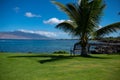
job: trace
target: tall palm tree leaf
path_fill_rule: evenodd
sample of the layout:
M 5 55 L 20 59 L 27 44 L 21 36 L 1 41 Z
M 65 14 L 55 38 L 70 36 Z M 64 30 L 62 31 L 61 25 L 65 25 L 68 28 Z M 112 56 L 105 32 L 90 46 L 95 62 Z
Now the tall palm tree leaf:
M 63 11 L 68 15 L 69 15 L 69 18 L 73 21 L 75 21 L 73 14 L 72 15 L 68 8 L 64 5 L 60 3 L 55 1 L 51 1 L 52 3 L 56 5 Z
M 70 33 L 74 31 L 76 27 L 75 28 L 75 23 L 73 26 L 72 22 L 66 21 L 65 21 L 61 23 L 56 26 L 56 28 L 62 29 L 63 31 L 68 32 Z
M 81 0 L 80 2 L 80 6 L 85 7 L 86 5 L 89 1 L 87 0 Z
M 116 22 L 118 23 L 114 23 L 104 27 L 100 29 L 95 32 L 97 37 L 99 37 L 103 36 L 112 32 L 116 32 L 116 31 L 120 30 L 120 22 Z
M 105 4 L 101 1 L 103 0 L 94 0 L 94 2 L 95 3 L 91 4 L 91 8 L 90 8 L 92 12 L 91 13 L 91 18 L 97 23 L 99 23 L 101 16 L 103 12 L 102 12 L 105 7 Z
M 89 17 L 85 19 L 89 19 L 87 21 L 88 26 L 87 24 L 86 30 L 87 28 L 86 32 L 90 32 L 90 34 L 93 30 L 94 32 L 97 27 L 98 29 L 98 23 L 99 23 L 102 12 L 102 10 L 103 10 L 105 5 L 103 3 L 102 5 L 102 0 L 97 0 L 99 1 L 95 0 L 94 0 L 88 3 L 88 11 L 87 9 L 88 12 L 86 16 L 87 16 Z M 101 6 L 100 4 L 101 2 Z M 98 6 L 98 4 L 99 4 L 99 5 Z
M 91 24 L 91 18 L 92 20 L 91 16 L 92 18 L 91 11 L 92 13 L 91 6 L 93 5 L 94 1 L 89 2 L 89 0 L 85 0 L 81 1 L 81 6 L 78 8 L 81 10 L 82 16 L 82 22 L 83 26 L 82 30 L 85 32 L 89 32 L 90 27 L 92 27 L 90 24 Z M 91 28 L 91 29 L 92 29 L 93 28 Z M 90 29 L 90 31 L 91 31 L 91 30 Z
M 79 22 L 80 18 L 81 14 L 80 14 L 78 9 L 79 9 L 77 6 L 77 5 L 70 3 L 66 5 L 70 11 L 72 15 L 73 15 L 76 20 L 76 22 L 80 23 Z

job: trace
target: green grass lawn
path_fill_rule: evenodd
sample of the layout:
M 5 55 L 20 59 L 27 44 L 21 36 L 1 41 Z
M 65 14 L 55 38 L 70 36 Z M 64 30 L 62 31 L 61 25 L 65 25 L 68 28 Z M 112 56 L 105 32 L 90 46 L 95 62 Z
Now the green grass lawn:
M 108 55 L 104 54 L 96 55 L 92 55 L 92 57 L 87 58 L 78 56 L 72 57 L 66 54 L 62 55 L 53 54 L 49 55 L 31 54 L 13 53 L 0 53 L 0 80 L 120 80 L 120 55 Z

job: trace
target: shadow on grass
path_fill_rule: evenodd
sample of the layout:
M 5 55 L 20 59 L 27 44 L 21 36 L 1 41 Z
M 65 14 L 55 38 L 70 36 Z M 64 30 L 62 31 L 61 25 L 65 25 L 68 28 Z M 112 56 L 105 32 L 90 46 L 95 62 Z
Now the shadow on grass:
M 50 56 L 50 59 L 41 60 L 37 61 L 40 62 L 42 64 L 48 62 L 52 62 L 62 60 L 66 59 L 70 59 L 74 57 L 70 56 L 62 56 L 64 55 L 54 56 L 56 55 L 53 56 L 54 55 Z
M 95 56 L 91 55 L 87 55 L 89 56 L 79 56 L 82 57 L 86 58 L 99 59 L 111 59 L 111 57 L 100 56 L 96 55 L 98 56 L 93 55 Z M 100 53 L 99 55 L 101 55 Z
M 44 64 L 42 63 L 52 62 L 60 60 L 69 59 L 74 58 L 72 56 L 68 56 L 60 55 L 49 55 L 45 54 L 47 55 L 26 55 L 20 56 L 22 55 L 18 56 L 11 56 L 7 58 L 46 58 L 43 60 L 38 60 L 39 63 Z
M 77 55 L 73 56 L 67 55 L 68 56 L 62 55 L 49 55 L 45 54 L 47 55 L 26 55 L 20 56 L 22 55 L 18 56 L 11 56 L 7 58 L 47 58 L 43 60 L 40 60 L 36 61 L 42 64 L 44 63 L 57 61 L 67 59 L 71 59 L 77 57 L 81 58 L 85 58 L 98 59 L 111 59 L 109 57 L 105 57 L 91 56 L 92 55 L 87 56 L 83 56 Z

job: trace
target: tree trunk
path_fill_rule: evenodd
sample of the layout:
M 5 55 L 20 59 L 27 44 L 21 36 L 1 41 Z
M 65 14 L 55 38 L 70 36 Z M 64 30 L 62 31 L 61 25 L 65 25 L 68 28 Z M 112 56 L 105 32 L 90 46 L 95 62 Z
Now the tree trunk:
M 81 56 L 88 56 L 88 50 L 86 45 L 85 47 L 81 47 Z
M 86 33 L 83 33 L 83 35 L 80 40 L 82 41 L 80 41 L 81 47 L 81 56 L 88 56 L 88 38 Z

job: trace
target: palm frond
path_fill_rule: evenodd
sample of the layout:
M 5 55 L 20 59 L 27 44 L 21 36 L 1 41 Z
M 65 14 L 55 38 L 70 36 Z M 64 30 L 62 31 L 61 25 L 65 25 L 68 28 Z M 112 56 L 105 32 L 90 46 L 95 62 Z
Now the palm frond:
M 80 30 L 84 33 L 87 32 L 88 34 L 95 30 L 96 29 L 101 17 L 101 15 L 105 5 L 102 3 L 102 0 L 91 0 L 93 1 L 87 0 L 81 0 L 80 4 L 81 3 L 79 6 L 79 14 L 80 12 L 79 16 L 81 16 L 79 20 L 79 24 L 78 25 L 80 26 L 78 26 Z
M 115 32 L 119 30 L 120 30 L 120 22 L 116 22 L 118 23 L 114 23 L 106 26 L 100 29 L 95 32 L 97 37 L 100 37 L 110 33 Z
M 102 0 L 93 0 L 93 1 L 89 3 L 91 12 L 91 14 L 90 18 L 94 20 L 92 21 L 94 21 L 99 24 L 100 18 L 101 18 L 103 13 L 103 9 L 105 8 L 105 2 L 104 4 Z
M 79 11 L 78 5 L 71 3 L 70 3 L 66 5 L 69 10 L 70 14 L 72 15 L 76 22 L 77 23 L 79 23 L 80 22 L 81 14 Z
M 59 2 L 52 0 L 51 2 L 56 5 L 64 12 L 69 16 L 72 21 L 76 21 L 75 20 L 73 16 L 67 7 Z
M 68 33 L 74 32 L 74 31 L 76 27 L 74 26 L 76 25 L 69 21 L 65 21 L 61 23 L 60 23 L 55 27 L 59 29 L 60 29 L 66 32 L 70 32 Z

